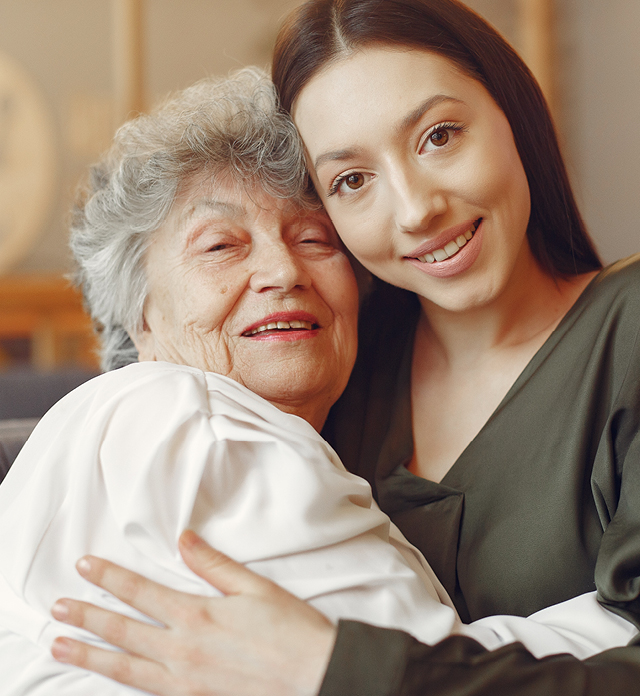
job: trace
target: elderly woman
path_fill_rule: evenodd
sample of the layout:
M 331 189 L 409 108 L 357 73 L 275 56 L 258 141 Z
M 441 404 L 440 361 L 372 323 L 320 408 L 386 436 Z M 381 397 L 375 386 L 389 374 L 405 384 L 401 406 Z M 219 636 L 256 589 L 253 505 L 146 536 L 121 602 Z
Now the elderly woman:
M 213 594 L 211 588 L 181 564 L 177 550 L 179 533 L 188 525 L 261 574 L 280 583 L 336 620 L 340 614 L 364 618 L 377 613 L 379 622 L 419 628 L 414 604 L 427 609 L 419 635 L 436 640 L 457 625 L 456 612 L 443 604 L 420 559 L 372 502 L 368 484 L 347 472 L 318 432 L 348 379 L 355 358 L 358 297 L 354 274 L 325 213 L 305 207 L 302 197 L 301 150 L 290 122 L 276 113 L 272 85 L 257 72 L 246 71 L 229 81 L 207 80 L 177 96 L 151 116 L 139 118 L 121 130 L 108 157 L 94 170 L 91 185 L 75 213 L 72 243 L 85 296 L 102 337 L 102 363 L 107 372 L 66 397 L 41 421 L 0 490 L 0 604 L 3 654 L 0 682 L 21 695 L 43 681 L 47 693 L 110 694 L 129 690 L 97 676 L 55 663 L 48 649 L 62 627 L 51 619 L 50 607 L 62 593 L 126 612 L 125 607 L 75 574 L 73 560 L 93 551 L 185 592 Z
M 86 300 L 102 336 L 104 374 L 64 398 L 41 422 L 0 489 L 0 681 L 11 694 L 32 693 L 39 685 L 48 693 L 107 695 L 132 691 L 103 677 L 54 661 L 48 651 L 55 636 L 86 638 L 86 633 L 54 621 L 49 611 L 56 598 L 66 595 L 140 619 L 145 617 L 77 576 L 71 562 L 86 553 L 96 553 L 179 591 L 215 597 L 217 591 L 187 568 L 177 552 L 180 532 L 190 526 L 222 551 L 313 605 L 332 621 L 344 616 L 402 629 L 431 644 L 453 632 L 469 633 L 492 648 L 518 637 L 518 620 L 464 627 L 430 568 L 373 503 L 369 484 L 348 472 L 319 434 L 330 408 L 345 387 L 356 355 L 357 286 L 350 264 L 325 213 L 305 203 L 301 148 L 290 120 L 278 113 L 271 84 L 257 71 L 248 70 L 227 81 L 208 80 L 180 94 L 149 117 L 141 117 L 122 129 L 75 212 L 72 243 Z M 599 647 L 581 645 L 544 626 L 542 616 L 538 634 L 527 633 L 540 654 L 564 650 L 593 652 Z

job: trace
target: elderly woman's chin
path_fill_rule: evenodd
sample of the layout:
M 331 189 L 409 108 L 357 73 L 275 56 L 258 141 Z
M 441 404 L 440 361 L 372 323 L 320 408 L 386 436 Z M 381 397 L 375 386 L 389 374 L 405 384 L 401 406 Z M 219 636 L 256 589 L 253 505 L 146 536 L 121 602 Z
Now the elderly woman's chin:
M 284 411 L 300 416 L 320 430 L 329 410 L 346 385 L 356 354 L 358 293 L 354 275 L 331 223 L 322 211 L 309 211 L 255 189 L 244 190 L 217 180 L 187 188 L 153 238 L 146 255 L 148 293 L 144 310 L 144 325 L 134 339 L 141 360 L 159 360 L 188 365 L 230 377 Z

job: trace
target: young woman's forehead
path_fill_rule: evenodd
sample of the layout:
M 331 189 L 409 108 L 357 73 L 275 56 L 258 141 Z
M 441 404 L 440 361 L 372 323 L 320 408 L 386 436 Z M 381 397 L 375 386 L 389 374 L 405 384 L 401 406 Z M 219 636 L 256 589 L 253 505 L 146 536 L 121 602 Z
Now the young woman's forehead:
M 462 71 L 450 60 L 430 51 L 416 50 L 398 50 L 387 47 L 376 47 L 357 52 L 334 64 L 310 81 L 300 94 L 293 115 L 304 140 L 313 165 L 317 168 L 324 159 L 348 159 L 352 149 L 369 136 L 384 131 L 386 137 L 391 129 L 402 136 L 432 112 L 435 118 L 467 119 L 479 110 L 498 109 L 490 94 L 482 84 Z
M 331 92 L 330 100 L 336 92 L 341 92 L 343 97 L 349 101 L 355 101 L 354 91 L 365 84 L 372 90 L 396 86 L 398 78 L 411 82 L 413 90 L 417 86 L 423 85 L 425 90 L 431 88 L 448 96 L 456 97 L 452 90 L 472 86 L 486 90 L 483 84 L 450 59 L 435 52 L 416 48 L 406 49 L 393 46 L 383 46 L 375 45 L 347 54 L 339 60 L 331 62 L 316 74 L 301 91 L 297 98 L 292 111 L 294 119 L 301 101 L 314 85 L 322 84 L 323 90 Z M 375 99 L 385 99 L 385 94 L 372 93 L 371 97 Z M 361 89 L 358 97 L 362 99 Z M 413 96 L 408 93 L 407 100 Z

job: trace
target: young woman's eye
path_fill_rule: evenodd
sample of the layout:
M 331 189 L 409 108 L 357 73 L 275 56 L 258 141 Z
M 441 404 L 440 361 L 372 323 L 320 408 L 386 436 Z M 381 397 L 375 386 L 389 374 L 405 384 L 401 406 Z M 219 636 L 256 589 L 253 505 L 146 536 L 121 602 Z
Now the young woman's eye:
M 364 178 L 363 174 L 359 173 L 355 173 L 349 175 L 344 178 L 344 184 L 352 190 L 356 190 L 360 188 L 364 183 Z
M 364 174 L 360 172 L 352 172 L 345 175 L 340 175 L 334 180 L 328 193 L 329 197 L 340 191 L 348 192 L 349 191 L 358 191 L 366 182 L 366 178 Z
M 464 131 L 464 127 L 462 125 L 451 123 L 443 123 L 437 125 L 428 133 L 421 150 L 429 149 L 430 150 L 441 148 L 450 143 L 457 133 Z
M 440 129 L 430 134 L 429 140 L 434 146 L 439 147 L 446 145 L 449 140 L 449 134 L 448 130 L 444 129 Z

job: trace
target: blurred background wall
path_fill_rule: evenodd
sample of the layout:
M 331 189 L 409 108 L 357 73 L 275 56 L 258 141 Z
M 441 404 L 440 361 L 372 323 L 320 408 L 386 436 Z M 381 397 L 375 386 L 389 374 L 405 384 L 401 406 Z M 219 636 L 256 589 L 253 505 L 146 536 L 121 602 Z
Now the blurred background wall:
M 16 363 L 16 355 L 41 367 L 51 367 L 81 355 L 91 365 L 90 348 L 77 346 L 88 328 L 77 297 L 71 298 L 61 276 L 71 268 L 67 247 L 68 210 L 79 179 L 109 142 L 115 127 L 124 118 L 118 110 L 119 54 L 122 58 L 122 8 L 140 3 L 142 33 L 141 54 L 145 105 L 208 74 L 222 74 L 246 64 L 268 65 L 273 42 L 282 18 L 301 0 L 0 0 L 0 367 Z M 640 0 L 488 0 L 467 0 L 468 4 L 495 25 L 527 60 L 549 94 L 570 172 L 587 223 L 606 263 L 640 250 L 640 46 Z M 50 327 L 54 325 L 77 341 L 68 351 Z
M 571 173 L 588 224 L 606 261 L 639 250 L 640 186 L 640 3 L 636 0 L 607 0 L 604 12 L 602 0 L 555 0 L 553 31 L 554 108 Z M 68 266 L 66 243 L 67 212 L 72 192 L 86 167 L 108 143 L 112 130 L 113 67 L 112 0 L 0 0 L 0 52 L 20 65 L 40 90 L 53 127 L 55 155 L 54 196 L 41 229 L 29 252 L 11 268 L 13 272 L 38 272 L 66 270 Z M 247 63 L 267 65 L 278 24 L 296 0 L 146 0 L 144 7 L 144 63 L 148 103 L 207 74 L 222 74 Z M 468 0 L 468 4 L 485 16 L 519 49 L 523 48 L 521 16 L 528 0 Z M 0 128 L 4 127 L 0 101 Z
M 554 112 L 569 170 L 580 207 L 605 263 L 640 251 L 640 82 L 640 3 L 636 0 L 552 0 L 551 37 L 551 57 Z M 501 31 L 522 54 L 526 54 L 526 28 L 518 21 L 537 0 L 467 0 L 467 4 L 475 9 Z

